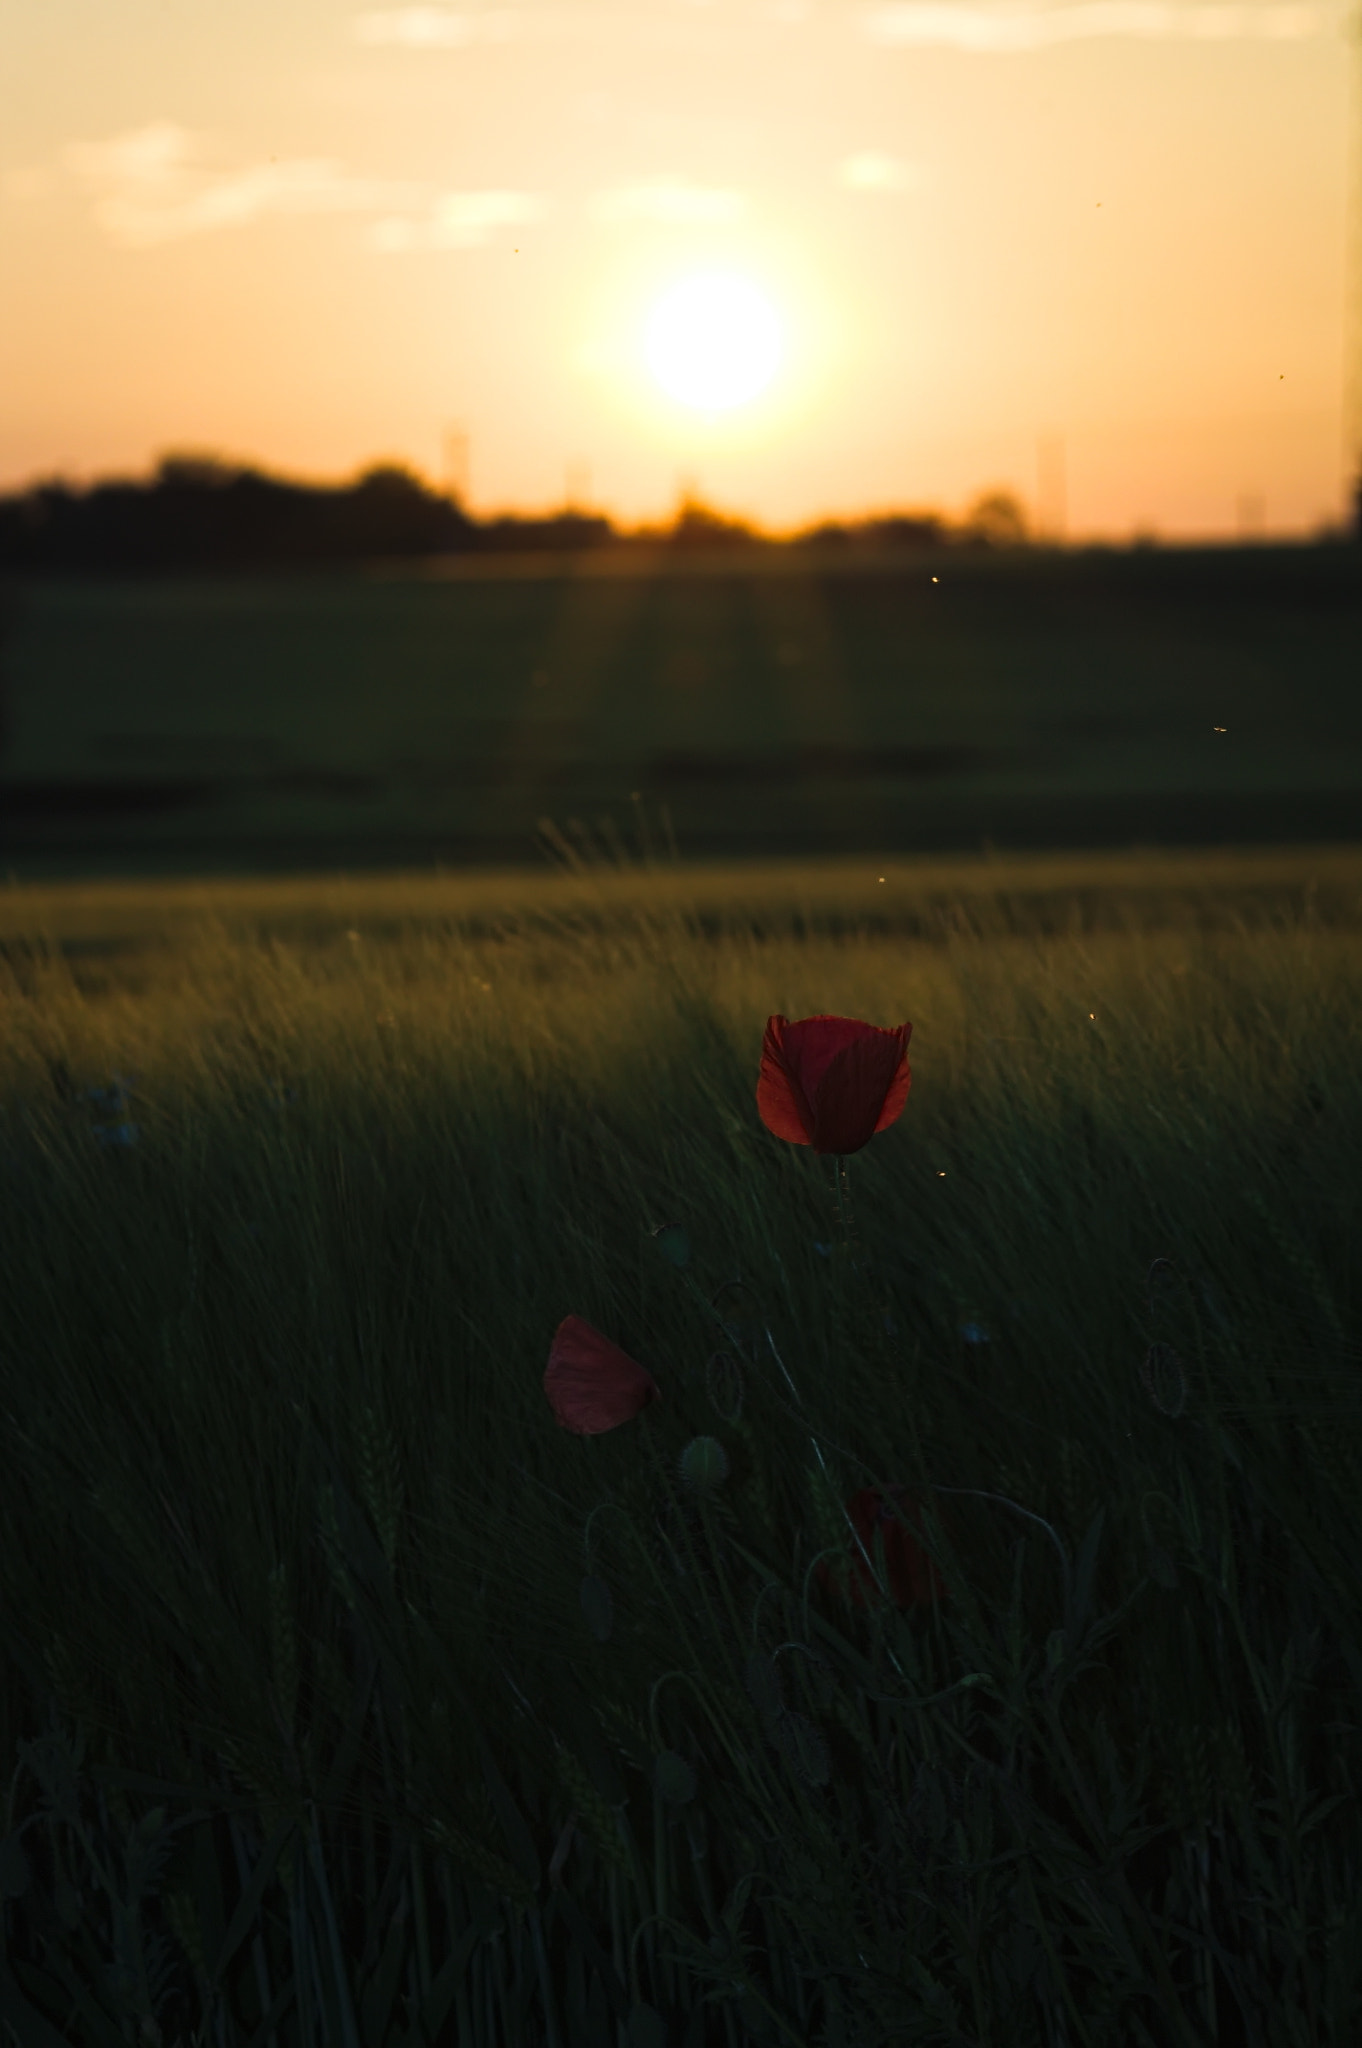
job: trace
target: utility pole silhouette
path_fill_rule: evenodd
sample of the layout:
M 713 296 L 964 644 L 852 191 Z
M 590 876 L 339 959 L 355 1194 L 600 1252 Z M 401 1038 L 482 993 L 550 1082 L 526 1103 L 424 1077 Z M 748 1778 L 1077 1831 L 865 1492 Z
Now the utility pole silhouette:
M 1035 524 L 1039 538 L 1057 544 L 1063 543 L 1067 529 L 1067 488 L 1065 440 L 1061 433 L 1051 432 L 1039 435 L 1037 445 L 1037 491 Z
M 570 511 L 580 512 L 588 509 L 591 493 L 591 464 L 584 459 L 579 458 L 567 462 L 565 476 L 565 508 Z
M 1261 492 L 1248 491 L 1240 493 L 1237 502 L 1237 535 L 1240 540 L 1260 540 L 1266 537 L 1266 499 Z
M 460 425 L 451 427 L 444 434 L 445 479 L 447 493 L 466 513 L 469 508 L 470 474 L 470 436 L 466 428 Z

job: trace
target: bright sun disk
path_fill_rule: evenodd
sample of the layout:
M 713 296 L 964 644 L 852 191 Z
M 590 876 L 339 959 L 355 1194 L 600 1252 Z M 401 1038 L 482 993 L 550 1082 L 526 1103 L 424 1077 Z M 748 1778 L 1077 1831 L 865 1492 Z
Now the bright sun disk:
M 721 272 L 690 276 L 673 287 L 655 304 L 647 325 L 646 358 L 657 383 L 672 399 L 697 410 L 715 412 L 730 410 L 756 397 L 772 381 L 783 355 L 782 324 L 767 298 L 747 279 Z

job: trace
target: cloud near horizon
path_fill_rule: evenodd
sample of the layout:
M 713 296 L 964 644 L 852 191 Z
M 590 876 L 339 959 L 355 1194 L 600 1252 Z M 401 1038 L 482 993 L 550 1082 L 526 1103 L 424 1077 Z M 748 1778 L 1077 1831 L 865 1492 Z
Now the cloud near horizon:
M 444 193 L 421 216 L 390 216 L 376 222 L 370 232 L 371 245 L 385 253 L 396 254 L 435 249 L 465 249 L 486 246 L 501 229 L 531 224 L 543 217 L 546 207 L 540 195 L 513 190 L 490 189 Z
M 983 6 L 945 4 L 945 0 L 894 0 L 863 15 L 863 31 L 872 42 L 918 47 L 939 46 L 970 52 L 995 53 L 1041 49 L 1072 41 L 1099 38 L 1217 42 L 1238 40 L 1299 41 L 1335 31 L 1342 17 L 1337 5 L 1283 4 L 1170 4 L 1170 0 L 1079 0 L 1079 4 L 1044 7 L 1006 4 Z
M 67 171 L 92 195 L 95 219 L 112 242 L 125 248 L 147 248 L 207 232 L 249 224 L 267 216 L 369 213 L 410 200 L 412 187 L 353 176 L 331 158 L 271 159 L 217 174 L 198 167 L 204 151 L 201 140 L 174 122 L 159 121 L 101 142 L 72 142 L 62 154 Z

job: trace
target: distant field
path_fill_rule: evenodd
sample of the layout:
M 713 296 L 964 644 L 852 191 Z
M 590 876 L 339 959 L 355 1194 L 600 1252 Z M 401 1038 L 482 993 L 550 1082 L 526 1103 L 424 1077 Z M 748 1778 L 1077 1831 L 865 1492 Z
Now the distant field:
M 1054 556 L 950 553 L 874 560 L 760 550 L 719 559 L 463 563 L 448 571 L 273 579 L 50 581 L 9 591 L 0 758 L 0 860 L 18 875 L 532 863 L 539 821 L 637 846 L 639 805 L 662 848 L 669 821 L 683 855 L 711 858 L 1023 848 L 1349 840 L 1362 814 L 1362 552 L 1325 547 Z

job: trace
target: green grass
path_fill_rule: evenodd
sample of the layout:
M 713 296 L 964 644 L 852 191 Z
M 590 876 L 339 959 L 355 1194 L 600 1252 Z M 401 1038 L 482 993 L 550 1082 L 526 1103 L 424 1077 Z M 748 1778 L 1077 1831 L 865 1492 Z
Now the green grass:
M 0 786 L 0 861 L 22 875 L 526 862 L 541 817 L 632 831 L 633 793 L 668 811 L 688 859 L 1021 847 L 1248 842 L 1352 837 L 1362 803 L 1362 586 L 1356 548 L 1305 548 L 821 558 L 789 549 L 672 564 L 626 554 L 579 562 L 462 563 L 461 574 L 34 582 L 13 594 Z
M 1295 854 L 452 878 L 16 888 L 0 894 L 2 1754 L 0 2029 L 21 2042 L 582 2044 L 1170 2044 L 1350 2044 L 1362 2020 L 1362 1836 L 1359 1832 L 1358 1233 L 1362 1215 L 1362 855 Z M 914 1025 L 906 1114 L 850 1163 L 854 1237 L 844 1240 L 823 1162 L 766 1134 L 752 1100 L 764 1019 L 825 1010 Z M 848 1545 L 841 1505 L 861 1486 L 900 1480 L 922 1496 L 949 1597 L 924 1610 L 854 1612 L 811 1568 Z M 649 1366 L 663 1400 L 610 1435 L 582 1441 L 557 1428 L 540 1384 L 554 1328 L 575 1311 Z M 697 1435 L 720 1440 L 730 1469 L 709 1493 L 686 1488 L 678 1461 Z

